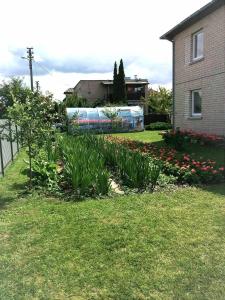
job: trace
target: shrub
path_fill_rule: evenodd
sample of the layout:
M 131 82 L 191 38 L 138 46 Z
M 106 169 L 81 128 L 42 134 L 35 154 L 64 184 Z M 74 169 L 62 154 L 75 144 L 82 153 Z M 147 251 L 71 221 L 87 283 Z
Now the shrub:
M 168 130 L 172 128 L 172 125 L 170 123 L 162 122 L 156 122 L 145 126 L 145 130 Z
M 202 145 L 224 145 L 224 137 L 212 134 L 203 133 L 199 132 L 195 132 L 190 130 L 189 131 L 185 130 L 187 131 L 182 131 L 182 134 L 189 137 L 191 143 L 198 143 Z
M 202 133 L 196 132 L 189 130 L 179 130 L 175 131 L 171 130 L 166 132 L 162 134 L 163 138 L 167 144 L 174 146 L 177 150 L 184 149 L 189 143 L 195 144 L 197 143 L 201 145 L 224 145 L 224 139 L 223 137 L 211 134 Z
M 182 133 L 182 132 L 178 130 L 176 131 L 169 131 L 162 133 L 162 136 L 166 144 L 167 144 L 174 147 L 177 150 L 184 150 L 189 142 L 190 142 L 190 138 Z
M 167 175 L 163 173 L 161 173 L 158 179 L 158 183 L 160 187 L 167 187 L 169 185 L 173 185 L 177 184 L 177 177 L 176 177 L 172 175 Z
M 39 155 L 33 160 L 32 169 L 33 177 L 33 181 L 37 187 L 45 187 L 49 191 L 53 191 L 58 190 L 58 184 L 60 179 L 60 175 L 57 169 L 57 165 L 55 161 L 51 160 L 49 160 L 46 152 L 44 151 L 40 151 Z

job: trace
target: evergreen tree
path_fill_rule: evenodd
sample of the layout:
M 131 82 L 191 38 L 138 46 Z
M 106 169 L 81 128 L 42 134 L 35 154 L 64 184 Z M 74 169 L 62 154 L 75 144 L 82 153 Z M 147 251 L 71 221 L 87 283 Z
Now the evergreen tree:
M 118 98 L 117 100 L 121 101 L 126 100 L 127 96 L 126 98 L 126 92 L 125 75 L 123 63 L 123 60 L 121 59 L 120 61 L 118 77 Z
M 113 102 L 119 101 L 118 100 L 118 79 L 117 68 L 117 64 L 115 61 L 114 65 L 114 69 L 113 80 Z

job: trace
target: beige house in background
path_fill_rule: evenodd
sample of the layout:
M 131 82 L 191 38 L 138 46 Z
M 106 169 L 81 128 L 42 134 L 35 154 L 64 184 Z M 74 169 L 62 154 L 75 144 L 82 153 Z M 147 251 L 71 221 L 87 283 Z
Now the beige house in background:
M 74 88 L 71 88 L 64 92 L 65 95 L 77 94 L 79 96 L 87 99 L 89 103 L 93 103 L 97 101 L 108 102 L 112 101 L 113 87 L 113 80 L 80 80 Z M 148 94 L 148 79 L 140 79 L 136 78 L 132 79 L 127 77 L 125 81 L 126 85 L 127 99 L 128 105 L 138 105 L 142 104 L 142 97 L 146 97 Z
M 174 102 L 174 112 L 173 116 L 174 128 L 189 129 L 196 131 L 216 134 L 221 135 L 225 135 L 225 0 L 214 0 L 197 11 L 161 37 L 161 39 L 170 40 L 173 44 L 173 80 Z

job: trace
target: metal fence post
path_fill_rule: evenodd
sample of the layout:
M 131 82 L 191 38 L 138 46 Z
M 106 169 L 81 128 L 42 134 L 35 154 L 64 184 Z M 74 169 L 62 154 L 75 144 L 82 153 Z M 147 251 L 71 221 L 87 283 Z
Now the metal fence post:
M 18 132 L 18 128 L 16 124 L 15 126 L 16 132 L 16 136 L 17 148 L 17 152 L 19 152 L 19 143 Z
M 4 164 L 3 157 L 2 144 L 2 140 L 0 135 L 0 160 L 1 164 L 2 174 L 4 177 Z
M 9 122 L 9 132 L 10 142 L 11 154 L 12 162 L 14 160 L 13 149 L 12 135 L 11 122 L 10 120 Z

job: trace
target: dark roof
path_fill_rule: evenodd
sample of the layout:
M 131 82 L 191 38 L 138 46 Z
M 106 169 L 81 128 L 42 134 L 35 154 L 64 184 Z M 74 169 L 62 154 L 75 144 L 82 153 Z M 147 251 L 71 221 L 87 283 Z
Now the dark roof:
M 148 84 L 148 80 L 146 79 L 125 79 L 125 83 L 128 84 L 136 85 L 137 84 Z M 105 80 L 107 81 L 102 81 L 102 84 L 105 85 L 111 85 L 113 84 L 113 80 Z
M 160 37 L 162 39 L 166 39 L 170 41 L 174 40 L 173 39 L 176 35 L 195 23 L 204 17 L 213 12 L 220 7 L 225 4 L 225 0 L 213 0 L 191 15 L 169 31 Z
M 65 94 L 73 94 L 74 90 L 73 88 L 71 88 L 67 89 L 64 93 Z

